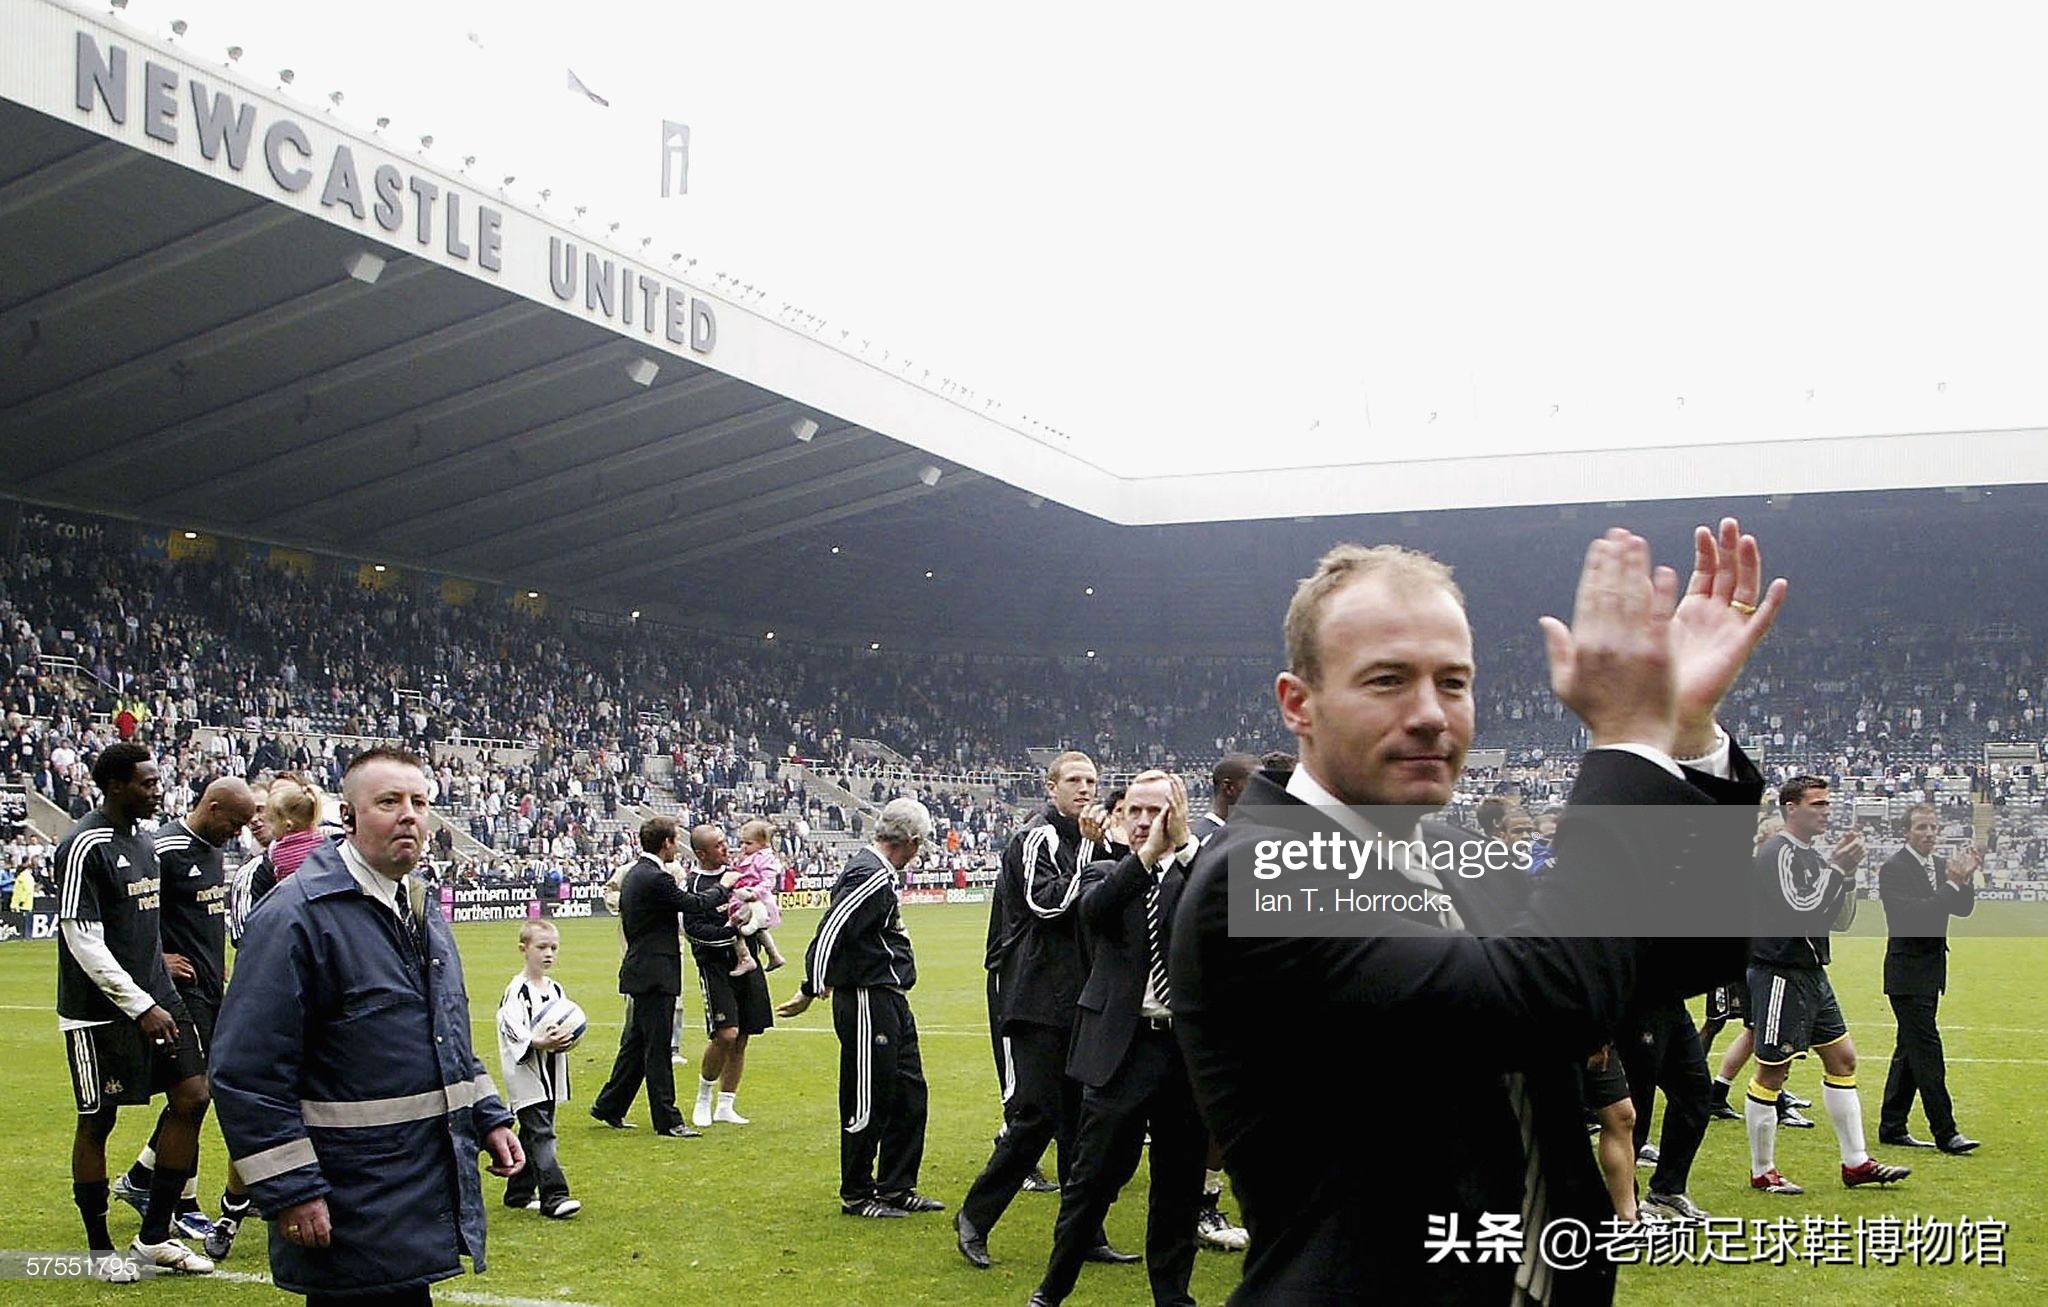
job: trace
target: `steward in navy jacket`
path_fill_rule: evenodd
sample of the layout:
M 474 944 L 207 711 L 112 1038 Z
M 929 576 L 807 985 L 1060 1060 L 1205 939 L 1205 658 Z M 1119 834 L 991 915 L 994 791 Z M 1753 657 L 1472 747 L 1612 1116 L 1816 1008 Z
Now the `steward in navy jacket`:
M 816 998 L 829 988 L 882 986 L 908 990 L 915 985 L 916 973 L 910 940 L 902 922 L 896 886 L 897 874 L 872 848 L 864 848 L 851 859 L 829 891 L 830 903 L 807 953 L 802 993 Z
M 393 1292 L 459 1275 L 461 1253 L 485 1269 L 485 1213 L 478 1164 L 484 1134 L 514 1121 L 472 1047 L 469 1005 L 453 937 L 436 904 L 425 909 L 427 954 L 423 964 L 392 910 L 363 892 L 334 845 L 322 845 L 250 915 L 211 1051 L 213 1098 L 233 1161 L 266 1217 L 324 1195 L 333 1236 L 327 1249 L 299 1248 L 272 1228 L 268 1255 L 276 1286 L 299 1294 Z

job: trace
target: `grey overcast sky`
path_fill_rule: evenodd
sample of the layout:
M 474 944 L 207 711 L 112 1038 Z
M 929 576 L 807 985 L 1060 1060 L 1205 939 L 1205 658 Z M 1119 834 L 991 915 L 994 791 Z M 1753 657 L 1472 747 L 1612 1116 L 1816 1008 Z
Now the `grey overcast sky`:
M 871 341 L 1068 432 L 1116 471 L 1169 471 L 1688 441 L 2048 425 L 2048 244 L 2039 233 L 2048 81 L 2038 71 L 2048 10 L 2017 4 L 1075 4 L 439 3 L 276 4 L 239 0 L 134 0 L 121 20 L 159 34 L 186 20 L 179 44 L 201 61 L 241 45 L 240 69 L 264 86 L 292 67 L 291 96 L 367 128 L 381 115 L 408 150 L 432 133 L 431 160 L 520 200 L 559 220 L 585 205 L 581 228 L 629 250 L 679 251 L 827 319 L 821 337 Z M 693 128 L 689 195 L 658 199 L 660 119 Z M 612 103 L 602 110 L 566 91 L 567 68 Z

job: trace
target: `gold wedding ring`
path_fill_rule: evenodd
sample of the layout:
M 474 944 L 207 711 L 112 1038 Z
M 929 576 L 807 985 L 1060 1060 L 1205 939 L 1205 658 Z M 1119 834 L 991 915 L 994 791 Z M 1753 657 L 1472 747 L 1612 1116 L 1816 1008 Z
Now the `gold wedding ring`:
M 1755 605 L 1731 598 L 1729 606 L 1745 616 L 1754 614 L 1757 610 Z

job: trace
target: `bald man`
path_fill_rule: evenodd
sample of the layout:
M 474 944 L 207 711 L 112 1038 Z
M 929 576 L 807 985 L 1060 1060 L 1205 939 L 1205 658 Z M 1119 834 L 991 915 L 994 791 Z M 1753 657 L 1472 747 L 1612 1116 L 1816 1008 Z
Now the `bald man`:
M 223 851 L 256 816 L 256 799 L 246 782 L 226 775 L 211 782 L 187 816 L 158 830 L 153 838 L 161 880 L 160 936 L 165 961 L 178 994 L 199 1033 L 202 1054 L 211 1047 L 225 983 L 226 885 Z M 156 1164 L 156 1149 L 170 1111 L 168 1106 L 131 1169 L 113 1182 L 112 1193 L 141 1210 L 146 1206 Z M 173 1222 L 174 1234 L 213 1242 L 214 1227 L 196 1203 L 197 1179 L 188 1177 Z M 240 1188 L 231 1172 L 227 1192 L 231 1198 Z

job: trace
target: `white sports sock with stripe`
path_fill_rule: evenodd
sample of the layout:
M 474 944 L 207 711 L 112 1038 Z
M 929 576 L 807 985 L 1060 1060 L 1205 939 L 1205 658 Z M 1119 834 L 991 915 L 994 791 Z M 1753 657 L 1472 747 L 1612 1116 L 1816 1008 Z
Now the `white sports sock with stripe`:
M 1775 1168 L 1774 1153 L 1777 1128 L 1777 1111 L 1775 1103 L 1760 1103 L 1752 1095 L 1744 1094 L 1744 1116 L 1749 1145 L 1752 1177 L 1761 1176 Z
M 1859 1095 L 1854 1085 L 1842 1086 L 1828 1083 L 1823 1086 L 1823 1100 L 1837 1136 L 1843 1165 L 1849 1167 L 1859 1166 L 1869 1158 L 1865 1140 Z

